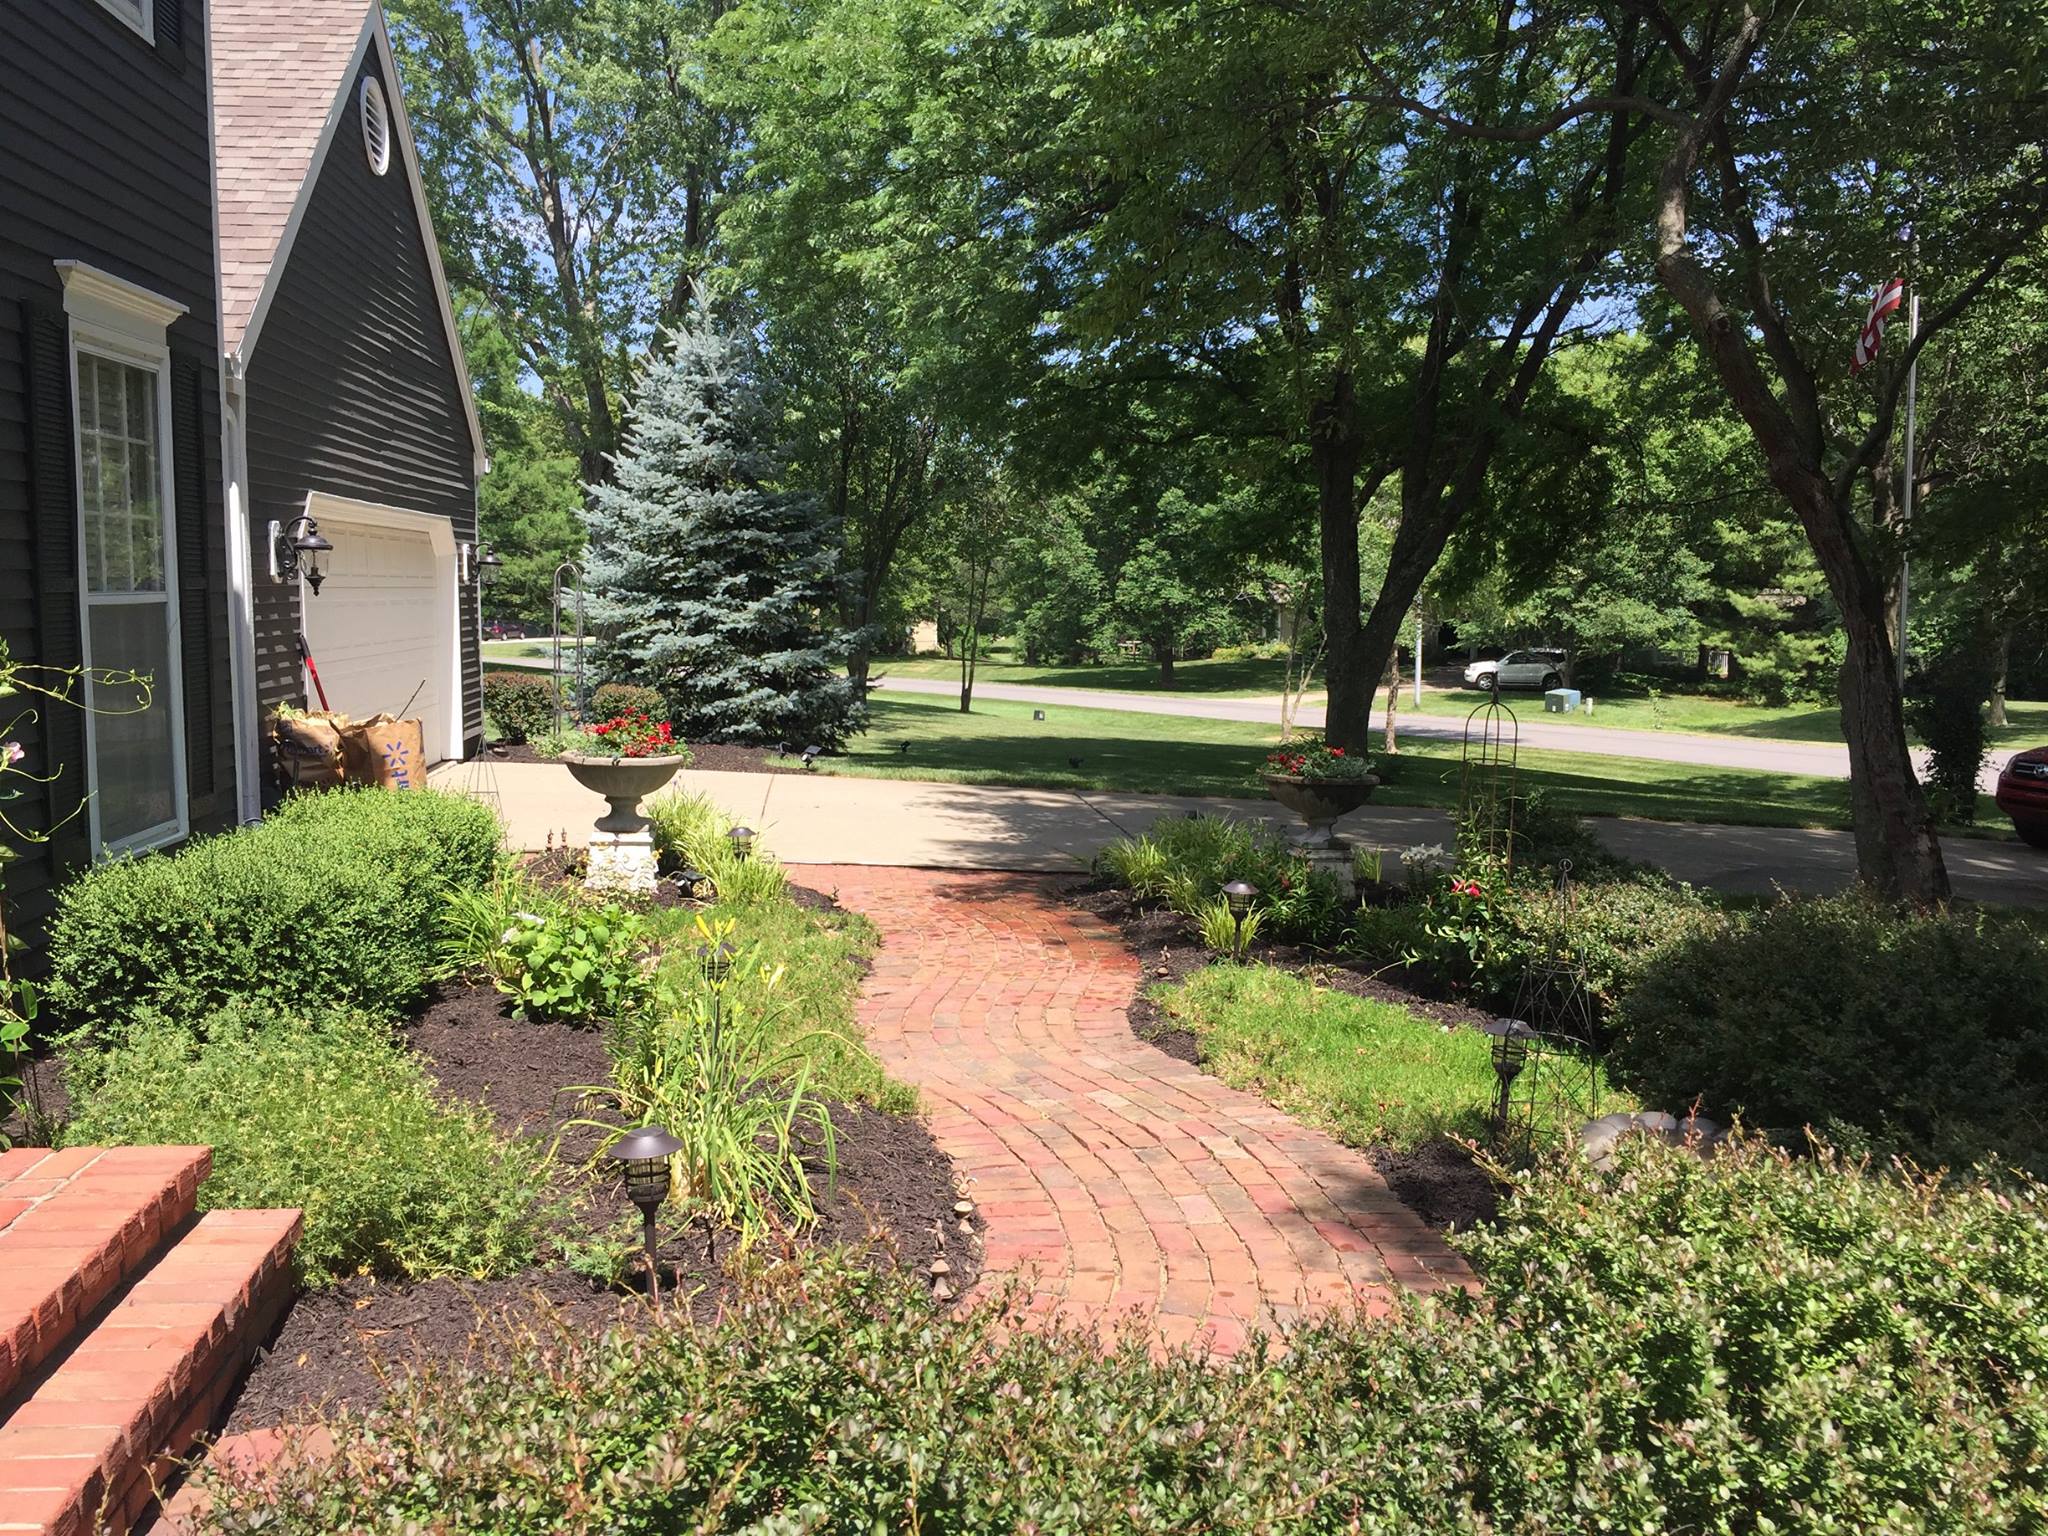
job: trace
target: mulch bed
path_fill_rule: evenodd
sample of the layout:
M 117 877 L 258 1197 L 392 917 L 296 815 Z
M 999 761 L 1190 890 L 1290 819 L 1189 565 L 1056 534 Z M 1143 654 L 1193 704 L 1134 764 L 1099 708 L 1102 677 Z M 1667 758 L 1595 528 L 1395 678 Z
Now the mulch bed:
M 568 1209 L 543 1241 L 541 1262 L 518 1274 L 483 1282 L 457 1278 L 409 1282 L 360 1277 L 300 1297 L 243 1387 L 226 1429 L 233 1433 L 306 1418 L 316 1407 L 366 1406 L 383 1396 L 379 1373 L 409 1363 L 461 1361 L 472 1354 L 480 1330 L 536 1322 L 550 1313 L 580 1332 L 649 1319 L 643 1266 L 635 1266 L 623 1291 L 574 1272 L 558 1255 L 557 1241 L 580 1242 L 638 1220 L 612 1184 L 580 1171 L 602 1139 L 596 1129 L 563 1127 L 583 1111 L 569 1086 L 608 1082 L 612 1064 L 600 1030 L 515 1020 L 495 989 L 445 984 L 406 1028 L 406 1036 L 448 1099 L 485 1106 L 501 1133 L 559 1142 L 559 1185 Z M 809 1230 L 777 1239 L 784 1251 L 841 1243 L 860 1247 L 876 1264 L 910 1266 L 928 1274 L 935 1260 L 944 1260 L 942 1297 L 964 1295 L 981 1269 L 978 1213 L 963 1227 L 953 1166 L 919 1119 L 846 1102 L 831 1106 L 838 1172 L 828 1191 L 821 1157 L 805 1159 L 813 1168 L 820 1220 Z M 699 1228 L 665 1237 L 660 1251 L 665 1301 L 709 1321 L 730 1293 L 731 1236 L 721 1233 L 714 1258 Z M 833 906 L 820 892 L 792 890 L 810 908 Z
M 731 744 L 690 742 L 688 746 L 692 756 L 691 768 L 708 771 L 758 773 L 800 773 L 804 771 L 799 756 L 779 756 L 774 748 Z M 510 763 L 554 762 L 539 755 L 531 745 L 493 742 L 486 747 L 486 761 Z
M 1132 1033 L 1178 1060 L 1201 1065 L 1199 1035 L 1169 1021 L 1150 995 L 1155 988 L 1175 984 L 1216 961 L 1190 920 L 1168 909 L 1134 902 L 1126 891 L 1091 880 L 1072 883 L 1060 893 L 1069 904 L 1116 925 L 1141 968 L 1141 985 L 1127 1012 Z M 1491 1177 L 1475 1165 L 1462 1144 L 1440 1137 L 1406 1153 L 1383 1147 L 1363 1148 L 1398 1197 L 1433 1228 L 1464 1227 L 1496 1219 L 1499 1193 Z M 1297 944 L 1255 942 L 1250 958 L 1307 977 L 1321 986 L 1361 998 L 1395 1004 L 1425 1018 L 1456 1027 L 1475 1027 L 1492 1017 L 1483 1010 L 1409 989 L 1383 972 L 1368 972 L 1346 956 Z

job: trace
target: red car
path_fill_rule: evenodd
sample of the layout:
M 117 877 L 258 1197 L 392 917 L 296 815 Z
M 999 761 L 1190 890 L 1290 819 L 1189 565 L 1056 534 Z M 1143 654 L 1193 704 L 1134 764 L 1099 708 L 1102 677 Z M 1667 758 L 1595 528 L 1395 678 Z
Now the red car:
M 2001 773 L 1994 801 L 2012 820 L 2019 836 L 2030 845 L 2039 848 L 2048 848 L 2048 747 L 2038 747 L 2015 754 Z

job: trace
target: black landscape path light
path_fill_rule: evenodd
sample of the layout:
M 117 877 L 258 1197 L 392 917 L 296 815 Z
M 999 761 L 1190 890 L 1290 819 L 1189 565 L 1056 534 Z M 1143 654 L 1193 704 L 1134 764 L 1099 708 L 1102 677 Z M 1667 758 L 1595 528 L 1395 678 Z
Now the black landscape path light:
M 1511 1086 L 1526 1067 L 1536 1033 L 1525 1021 L 1499 1017 L 1482 1024 L 1480 1028 L 1492 1038 L 1491 1058 L 1498 1085 L 1495 1119 L 1497 1128 L 1504 1131 L 1508 1123 Z
M 741 825 L 730 829 L 726 835 L 735 859 L 743 864 L 748 858 L 758 835 L 754 829 Z
M 669 1194 L 672 1179 L 670 1157 L 682 1149 L 682 1143 L 662 1126 L 651 1124 L 627 1133 L 614 1143 L 607 1155 L 622 1167 L 625 1190 L 630 1201 L 640 1210 L 643 1222 L 643 1241 L 647 1258 L 651 1296 L 658 1303 L 660 1299 L 656 1215 Z
M 677 872 L 672 878 L 684 898 L 692 900 L 699 899 L 702 889 L 711 883 L 710 877 L 703 872 L 694 868 L 686 868 Z
M 1234 948 L 1239 958 L 1243 955 L 1243 929 L 1245 921 L 1260 890 L 1256 886 L 1242 880 L 1233 880 L 1221 888 L 1234 923 L 1235 940 Z
M 731 973 L 736 954 L 731 945 L 721 941 L 714 946 L 701 946 L 696 949 L 695 956 L 709 984 L 715 989 L 723 989 Z

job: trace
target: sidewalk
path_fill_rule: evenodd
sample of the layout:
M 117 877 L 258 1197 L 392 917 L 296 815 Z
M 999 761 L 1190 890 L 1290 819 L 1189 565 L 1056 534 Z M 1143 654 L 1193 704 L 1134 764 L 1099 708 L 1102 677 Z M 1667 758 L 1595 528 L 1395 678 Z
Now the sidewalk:
M 729 814 L 762 832 L 766 844 L 784 862 L 974 870 L 1080 872 L 1108 842 L 1145 830 L 1155 820 L 1199 810 L 1283 827 L 1291 819 L 1269 801 L 1019 789 L 807 774 L 758 774 L 686 770 L 677 786 L 707 795 Z M 1775 887 L 1818 893 L 1842 889 L 1854 880 L 1854 842 L 1847 832 L 1593 818 L 1589 823 L 1615 852 L 1663 867 L 1683 880 L 1737 893 L 1767 893 Z M 538 850 L 552 838 L 581 845 L 605 804 L 553 764 L 445 764 L 432 774 L 435 786 L 478 794 L 497 805 L 515 847 Z M 1957 895 L 1992 902 L 2048 907 L 2048 855 L 2011 842 L 1955 840 L 1943 845 Z M 1396 850 L 1421 842 L 1451 845 L 1452 817 L 1444 811 L 1368 806 L 1339 824 L 1340 830 L 1364 845 Z

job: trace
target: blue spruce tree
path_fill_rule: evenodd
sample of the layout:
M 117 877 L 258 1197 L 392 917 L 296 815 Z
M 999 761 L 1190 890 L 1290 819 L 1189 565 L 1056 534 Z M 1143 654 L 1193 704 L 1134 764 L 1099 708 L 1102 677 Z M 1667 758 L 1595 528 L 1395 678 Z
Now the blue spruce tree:
M 666 698 L 676 735 L 686 740 L 837 746 L 859 725 L 862 707 L 842 671 L 848 645 L 824 627 L 833 609 L 838 539 L 813 498 L 773 489 L 777 465 L 769 447 L 772 422 L 740 349 L 700 309 L 643 372 L 613 484 L 592 489 L 585 576 L 598 676 L 656 687 Z

